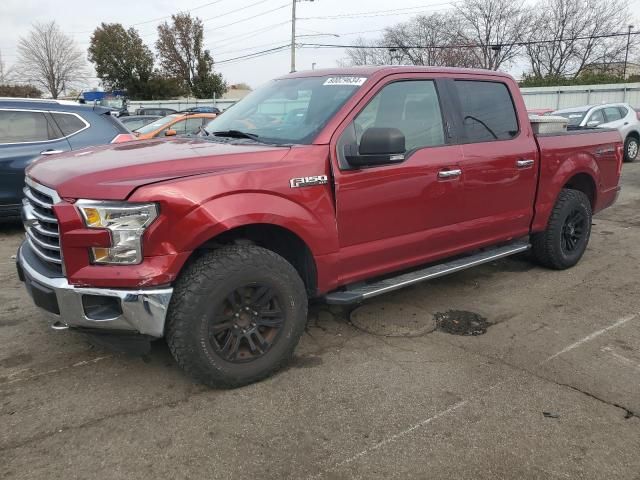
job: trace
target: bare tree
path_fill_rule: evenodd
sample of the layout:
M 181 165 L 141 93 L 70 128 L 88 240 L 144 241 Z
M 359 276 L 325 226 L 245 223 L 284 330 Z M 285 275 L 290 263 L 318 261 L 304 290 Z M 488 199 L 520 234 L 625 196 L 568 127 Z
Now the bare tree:
M 615 32 L 624 31 L 629 19 L 627 2 L 623 0 L 541 0 L 534 22 L 534 29 L 537 37 L 550 40 L 550 42 L 528 45 L 526 51 L 533 74 L 538 77 L 556 77 L 572 75 L 577 76 L 587 65 L 595 63 L 604 64 L 602 70 L 606 70 L 606 65 L 623 59 L 626 46 L 627 36 L 605 38 L 601 36 Z M 632 44 L 637 44 L 636 36 L 632 36 Z
M 0 84 L 5 84 L 9 82 L 10 80 L 11 73 L 11 69 L 6 67 L 6 65 L 3 59 L 2 60 L 2 55 L 0 51 Z
M 478 67 L 479 63 L 472 51 L 465 45 L 465 39 L 459 36 L 461 26 L 459 18 L 452 15 L 435 13 L 428 16 L 419 16 L 409 21 L 385 29 L 382 38 L 369 43 L 361 38 L 356 41 L 356 46 L 347 50 L 347 64 L 356 65 L 397 64 L 404 64 L 432 66 Z
M 497 70 L 512 63 L 520 53 L 521 48 L 519 44 L 528 38 L 531 24 L 531 10 L 520 3 L 512 0 L 462 0 L 454 6 L 456 11 L 461 18 L 459 36 L 468 44 L 477 46 L 471 50 L 476 58 L 478 65 L 482 68 Z
M 85 64 L 82 53 L 77 48 L 72 38 L 64 34 L 54 21 L 44 24 L 35 24 L 27 37 L 20 38 L 18 44 L 18 52 L 17 71 L 24 81 L 39 86 L 50 94 L 53 98 L 57 98 L 65 89 L 85 79 Z
M 462 27 L 461 18 L 454 15 L 436 13 L 426 16 L 419 16 L 411 21 L 399 24 L 386 30 L 383 39 L 385 44 L 393 47 L 401 63 L 417 65 L 467 67 L 479 67 L 480 65 L 472 50 L 465 46 L 465 40 L 460 34 Z
M 385 65 L 393 63 L 392 52 L 385 48 L 383 40 L 379 39 L 372 41 L 368 41 L 360 36 L 353 43 L 354 47 L 346 49 L 346 58 L 339 63 L 343 66 Z

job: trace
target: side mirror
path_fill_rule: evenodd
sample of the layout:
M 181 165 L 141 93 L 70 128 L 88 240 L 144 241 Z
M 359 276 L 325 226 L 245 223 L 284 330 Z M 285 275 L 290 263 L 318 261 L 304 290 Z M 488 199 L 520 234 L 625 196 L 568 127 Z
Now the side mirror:
M 166 137 L 175 136 L 177 135 L 177 131 L 172 129 L 167 129 L 164 134 Z
M 398 128 L 374 127 L 366 129 L 361 138 L 360 144 L 357 155 L 346 156 L 347 161 L 354 166 L 372 166 L 400 162 L 404 160 L 405 146 L 405 136 Z
M 592 120 L 587 122 L 587 127 L 597 127 L 601 122 L 597 120 Z

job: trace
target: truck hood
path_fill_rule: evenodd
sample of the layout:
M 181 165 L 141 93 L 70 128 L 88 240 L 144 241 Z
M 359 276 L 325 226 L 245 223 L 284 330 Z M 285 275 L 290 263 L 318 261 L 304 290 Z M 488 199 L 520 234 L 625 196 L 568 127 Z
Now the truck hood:
M 231 171 L 254 170 L 281 160 L 290 151 L 289 147 L 270 146 L 259 144 L 233 144 L 217 143 L 197 138 L 171 139 L 159 139 L 88 148 L 50 157 L 41 158 L 31 164 L 27 170 L 27 175 L 37 182 L 56 190 L 61 197 L 106 200 L 124 200 L 138 187 L 152 183 L 201 174 Z

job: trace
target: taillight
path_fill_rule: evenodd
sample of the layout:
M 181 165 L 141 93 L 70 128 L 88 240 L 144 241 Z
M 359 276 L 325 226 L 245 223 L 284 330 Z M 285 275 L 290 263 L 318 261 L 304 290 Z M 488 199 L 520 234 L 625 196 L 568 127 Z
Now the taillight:
M 113 144 L 121 143 L 136 140 L 136 137 L 132 134 L 129 133 L 125 134 L 119 134 L 110 142 Z

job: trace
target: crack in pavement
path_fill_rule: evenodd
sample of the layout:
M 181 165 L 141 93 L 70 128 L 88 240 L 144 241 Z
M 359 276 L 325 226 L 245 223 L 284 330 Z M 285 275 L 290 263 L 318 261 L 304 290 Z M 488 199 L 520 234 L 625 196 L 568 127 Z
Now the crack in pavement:
M 54 436 L 59 433 L 78 430 L 95 425 L 107 420 L 120 417 L 124 417 L 148 412 L 166 407 L 174 408 L 182 404 L 188 403 L 191 399 L 207 393 L 211 393 L 215 391 L 205 387 L 201 387 L 194 392 L 190 392 L 183 398 L 155 405 L 151 405 L 132 410 L 124 411 L 119 411 L 97 418 L 93 419 L 81 424 L 68 427 L 64 427 L 60 428 L 55 431 L 44 432 L 33 436 L 19 442 L 10 443 L 4 446 L 0 447 L 0 452 L 4 452 L 17 449 L 27 445 L 41 441 Z

